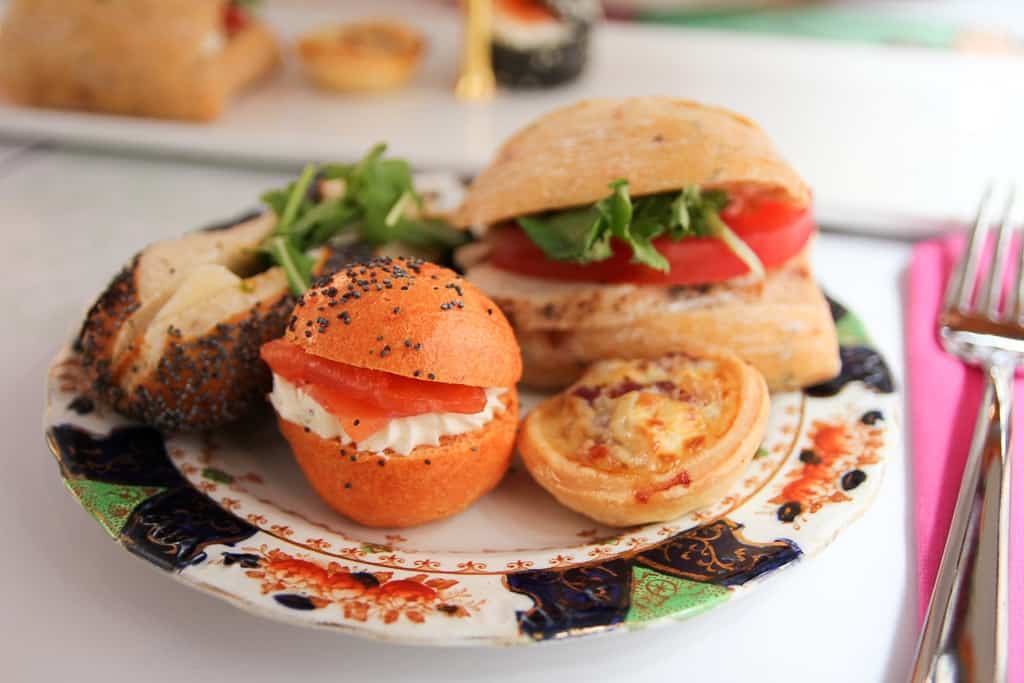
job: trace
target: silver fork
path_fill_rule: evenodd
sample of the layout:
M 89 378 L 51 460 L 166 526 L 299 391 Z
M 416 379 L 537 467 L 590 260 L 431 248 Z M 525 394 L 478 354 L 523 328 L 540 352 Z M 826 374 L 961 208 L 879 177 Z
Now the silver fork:
M 1003 299 L 1002 285 L 1014 231 L 1010 217 L 1014 199 L 1012 187 L 995 222 L 992 218 L 996 205 L 992 186 L 983 197 L 966 249 L 947 284 L 944 307 L 938 319 L 938 332 L 946 351 L 985 372 L 986 385 L 935 585 L 930 600 L 911 680 L 915 683 L 957 681 L 976 683 L 1001 683 L 1007 678 L 1007 565 L 1009 531 L 1010 433 L 1014 371 L 1024 358 L 1024 239 L 1017 245 L 1015 283 Z M 993 222 L 997 227 L 996 245 L 983 283 L 978 268 Z

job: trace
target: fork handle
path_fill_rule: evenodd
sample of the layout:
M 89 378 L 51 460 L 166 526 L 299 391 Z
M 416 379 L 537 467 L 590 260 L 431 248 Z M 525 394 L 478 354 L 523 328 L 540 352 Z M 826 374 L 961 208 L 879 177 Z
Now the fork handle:
M 1014 369 L 1012 364 L 994 364 L 986 367 L 986 386 L 937 578 L 930 600 L 911 680 L 915 683 L 1003 683 L 1007 676 L 1007 631 L 1010 456 L 1010 426 Z

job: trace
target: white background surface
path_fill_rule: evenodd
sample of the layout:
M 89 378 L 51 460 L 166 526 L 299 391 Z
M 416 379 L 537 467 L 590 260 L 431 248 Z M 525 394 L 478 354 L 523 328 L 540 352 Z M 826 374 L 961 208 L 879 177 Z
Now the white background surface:
M 151 240 L 172 235 L 252 207 L 259 192 L 284 179 L 275 173 L 181 162 L 148 160 L 0 143 L 1 307 L 9 315 L 0 342 L 0 375 L 5 383 L 0 421 L 5 469 L 0 480 L 0 537 L 4 542 L 0 578 L 0 681 L 274 681 L 601 681 L 608 680 L 865 682 L 902 679 L 909 665 L 916 624 L 906 461 L 892 462 L 876 505 L 819 557 L 798 566 L 749 596 L 688 622 L 656 630 L 509 650 L 429 650 L 366 642 L 260 620 L 176 583 L 120 549 L 64 490 L 40 432 L 43 373 L 88 303 L 129 255 Z M 544 97 L 565 101 L 586 92 L 672 91 L 742 107 L 765 124 L 823 197 L 838 206 L 870 199 L 868 209 L 936 216 L 966 212 L 985 171 L 1001 168 L 1024 148 L 1017 126 L 1021 118 L 1020 62 L 994 62 L 912 50 L 895 55 L 890 49 L 752 40 L 709 66 L 707 37 L 658 44 L 631 29 L 622 30 L 627 51 L 598 54 L 597 69 L 581 86 Z M 828 290 L 860 314 L 902 383 L 901 279 L 911 246 L 904 242 L 827 234 L 817 243 L 817 274 Z M 397 149 L 481 154 L 514 121 L 518 126 L 535 106 L 530 99 L 501 102 L 497 128 L 469 129 L 470 142 L 450 141 L 453 130 L 461 135 L 465 120 L 427 119 L 430 95 L 400 115 L 382 103 L 368 103 L 360 116 L 326 118 L 321 124 L 360 149 L 387 130 L 430 131 L 406 134 Z M 296 133 L 263 142 L 286 148 L 305 138 Z M 440 86 L 447 73 L 428 63 L 427 80 Z M 261 105 L 243 102 L 235 114 L 243 121 Z M 287 105 L 273 109 L 288 128 Z M 327 149 L 329 140 L 313 133 L 318 148 Z M 648 47 L 651 63 L 637 62 Z

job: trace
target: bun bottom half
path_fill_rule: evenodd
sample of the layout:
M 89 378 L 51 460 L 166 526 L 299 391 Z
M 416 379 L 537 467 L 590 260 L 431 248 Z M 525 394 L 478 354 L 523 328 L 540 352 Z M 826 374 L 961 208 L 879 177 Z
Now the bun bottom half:
M 294 456 L 314 490 L 328 505 L 341 514 L 366 526 L 380 528 L 405 528 L 452 516 L 462 511 L 496 486 L 501 481 L 511 461 L 518 423 L 518 399 L 515 388 L 509 388 L 502 398 L 506 409 L 483 427 L 473 432 L 442 438 L 439 446 L 419 446 L 406 456 L 392 455 L 385 458 L 379 453 L 340 446 L 338 439 L 325 439 L 297 424 L 278 418 L 279 427 L 292 449 Z

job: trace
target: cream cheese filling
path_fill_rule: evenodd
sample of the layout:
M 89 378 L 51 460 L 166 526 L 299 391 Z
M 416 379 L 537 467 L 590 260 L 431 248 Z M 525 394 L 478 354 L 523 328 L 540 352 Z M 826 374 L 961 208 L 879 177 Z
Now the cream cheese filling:
M 480 412 L 471 414 L 453 413 L 429 413 L 392 419 L 385 427 L 355 445 L 358 450 L 407 456 L 419 445 L 438 446 L 443 436 L 453 436 L 471 432 L 483 427 L 506 408 L 502 398 L 506 388 L 486 388 L 486 404 Z M 343 446 L 354 442 L 346 433 L 340 421 L 300 388 L 274 373 L 272 391 L 268 397 L 279 416 L 288 421 L 306 428 L 325 439 L 338 438 Z

